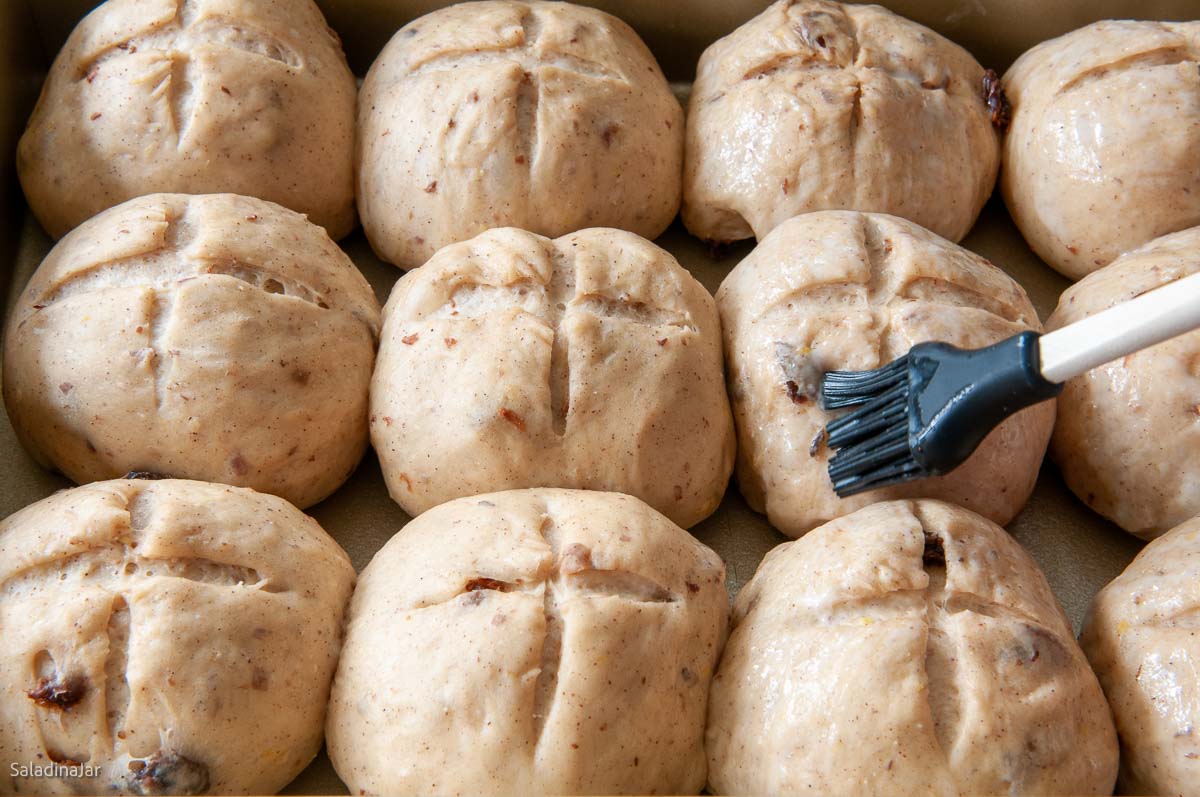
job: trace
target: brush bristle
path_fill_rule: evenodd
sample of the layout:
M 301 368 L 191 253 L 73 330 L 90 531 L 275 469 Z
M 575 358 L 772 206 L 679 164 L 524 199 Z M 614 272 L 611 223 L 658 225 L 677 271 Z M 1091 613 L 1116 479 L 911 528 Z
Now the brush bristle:
M 907 460 L 876 468 L 869 472 L 834 481 L 834 489 L 838 496 L 844 498 L 859 493 L 926 476 L 924 471 L 912 458 Z
M 994 428 L 1018 410 L 1057 396 L 1063 387 L 1046 379 L 1040 372 L 1038 332 L 1025 331 L 982 349 L 959 349 L 947 343 L 932 341 L 915 344 L 904 356 L 876 370 L 864 372 L 833 371 L 825 375 L 820 390 L 822 408 L 853 407 L 857 408 L 829 423 L 823 438 L 833 452 L 828 469 L 836 493 L 843 497 L 905 481 L 949 473 L 966 461 Z
M 825 374 L 821 386 L 821 405 L 827 409 L 856 406 L 854 410 L 827 424 L 827 445 L 836 452 L 829 462 L 829 474 L 838 495 L 844 497 L 920 475 L 922 469 L 913 459 L 908 436 L 910 404 L 909 359 L 905 356 L 873 371 L 832 371 Z
M 898 385 L 907 384 L 908 358 L 906 356 L 897 359 L 887 365 L 877 369 L 866 371 L 855 371 L 843 370 L 826 372 L 823 377 L 820 390 L 822 406 L 826 409 L 834 409 L 862 404 Z

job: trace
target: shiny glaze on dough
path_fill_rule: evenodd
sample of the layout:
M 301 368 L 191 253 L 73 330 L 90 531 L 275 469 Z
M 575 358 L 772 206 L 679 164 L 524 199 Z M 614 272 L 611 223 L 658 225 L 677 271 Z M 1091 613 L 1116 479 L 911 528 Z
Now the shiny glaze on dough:
M 780 0 L 703 52 L 688 108 L 683 217 L 689 231 L 702 238 L 723 241 L 754 237 L 760 240 L 786 219 L 805 212 L 834 209 L 882 212 L 907 218 L 955 242 L 965 236 L 991 193 L 999 162 L 999 143 L 983 93 L 984 70 L 967 51 L 933 31 L 878 6 L 807 0 Z
M 1119 794 L 1167 794 L 1194 797 L 1200 793 L 1200 520 L 1192 519 L 1149 543 L 1119 577 L 1102 589 L 1092 602 L 1080 639 L 1111 704 L 1121 740 L 1121 768 Z
M 716 794 L 862 795 L 1111 794 L 1117 768 L 1117 739 L 1103 694 L 1046 579 L 1033 560 L 1002 528 L 961 508 L 934 500 L 877 503 L 838 519 L 770 552 L 735 601 L 730 637 L 713 683 L 707 735 L 711 791 Z
M 748 503 L 787 536 L 798 536 L 821 523 L 884 498 L 929 496 L 958 503 L 1003 525 L 1017 515 L 1033 489 L 1053 423 L 1054 402 L 1045 402 L 1020 412 L 997 427 L 966 462 L 950 474 L 840 499 L 833 491 L 826 469 L 831 452 L 818 437 L 833 414 L 820 409 L 816 400 L 821 373 L 836 369 L 872 370 L 904 354 L 916 343 L 935 340 L 971 349 L 988 345 L 1026 329 L 1041 329 L 1036 313 L 1022 287 L 986 260 L 902 219 L 878 214 L 828 210 L 795 217 L 775 229 L 727 277 L 716 294 L 724 333 L 730 395 L 738 432 L 737 482 Z
M 1098 22 L 1038 45 L 1019 57 L 1002 80 L 1013 107 L 1012 123 L 1005 138 L 1000 185 L 1007 207 L 1029 245 L 1044 261 L 1068 277 L 1076 280 L 1158 236 L 1200 224 L 1200 22 L 1163 22 L 1112 20 Z

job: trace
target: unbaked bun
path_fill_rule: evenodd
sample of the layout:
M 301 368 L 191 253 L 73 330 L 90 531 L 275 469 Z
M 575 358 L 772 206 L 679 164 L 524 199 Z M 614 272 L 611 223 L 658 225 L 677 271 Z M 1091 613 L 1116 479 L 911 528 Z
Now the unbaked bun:
M 1200 519 L 1193 519 L 1175 528 L 1146 546 L 1123 573 L 1097 594 L 1088 613 L 1080 639 L 1112 707 L 1121 744 L 1120 794 L 1167 794 L 1194 797 L 1200 793 Z
M 276 494 L 304 508 L 335 490 L 355 468 L 366 446 L 368 389 L 379 322 L 379 306 L 365 278 L 321 229 L 298 214 L 262 200 L 230 195 L 195 196 L 158 194 L 132 200 L 95 217 L 61 240 L 38 268 L 9 317 L 5 343 L 3 396 L 17 436 L 37 460 L 81 483 L 139 471 L 234 484 Z
M 83 794 L 274 794 L 292 780 L 320 750 L 327 696 L 338 656 L 344 611 L 355 577 L 347 555 L 316 523 L 282 500 L 243 489 L 190 481 L 139 481 L 119 480 L 62 491 L 15 514 L 0 524 L 0 709 L 0 793 Z M 75 776 L 37 777 L 33 767 L 70 766 Z
M 725 341 L 729 388 L 738 431 L 738 481 L 747 502 L 787 536 L 798 536 L 821 523 L 887 497 L 929 497 L 952 501 L 1005 525 L 1023 507 L 1033 488 L 1054 420 L 1054 403 L 1048 401 L 1020 412 L 997 427 L 966 462 L 950 474 L 839 499 L 826 473 L 831 452 L 823 443 L 823 429 L 835 416 L 817 406 L 819 382 L 824 371 L 839 369 L 864 370 L 880 367 L 923 341 L 941 341 L 965 348 L 983 347 L 1026 329 L 1041 329 L 1037 316 L 1023 289 L 1006 274 L 982 258 L 904 220 L 879 214 L 828 211 L 797 216 L 781 225 L 729 274 L 717 293 Z
M 838 519 L 770 552 L 735 601 L 729 640 L 713 683 L 707 735 L 710 789 L 715 794 L 914 795 L 1013 794 L 1111 794 L 1117 770 L 1117 740 L 1104 696 L 1073 636 L 1071 626 L 1033 559 L 1001 528 L 968 511 L 942 502 L 921 500 L 879 503 Z
M 539 488 L 464 498 L 426 512 L 395 535 L 364 570 L 349 611 L 346 643 L 334 683 L 327 724 L 328 751 L 335 768 L 352 793 L 403 795 L 446 794 L 696 794 L 706 781 L 703 737 L 709 682 L 723 643 L 728 610 L 722 562 L 712 551 L 634 497 L 610 493 Z
M 1021 56 L 1004 76 L 1003 84 L 1013 107 L 1011 127 L 1006 137 L 1000 187 L 1009 211 L 1030 246 L 1046 263 L 1075 280 L 1158 236 L 1200 224 L 1200 22 L 1168 22 L 1105 20 L 1038 45 Z
M 400 30 L 379 55 L 363 82 L 358 131 L 358 201 L 365 231 L 378 256 L 405 269 L 420 265 L 442 246 L 470 238 L 492 227 L 514 226 L 553 237 L 594 226 L 618 227 L 654 239 L 671 223 L 679 207 L 684 113 L 649 50 L 627 24 L 601 11 L 563 2 L 491 0 L 453 5 L 418 18 Z
M 1191 332 L 1099 367 L 1067 382 L 1058 400 L 1058 415 L 1050 450 L 1070 489 L 1093 509 L 1139 537 L 1151 539 L 1200 512 L 1200 392 L 1200 332 Z M 1088 276 L 1065 291 L 1047 325 L 1048 330 L 1063 327 L 1200 270 L 1200 226 L 1154 240 Z
M 156 192 L 235 193 L 262 197 L 308 215 L 337 239 L 354 228 L 353 159 L 356 85 L 336 37 L 312 0 L 108 0 L 79 23 L 56 58 L 18 150 L 18 172 L 31 210 L 54 239 L 101 211 L 132 198 Z
M 781 0 L 707 49 L 700 59 L 688 109 L 683 219 L 689 230 L 701 238 L 724 241 L 755 237 L 760 240 L 783 221 L 798 214 L 827 209 L 849 209 L 889 213 L 907 218 L 955 242 L 965 236 L 991 193 L 999 162 L 999 142 L 985 95 L 985 71 L 967 51 L 925 27 L 873 5 L 849 5 L 821 0 Z
M 398 282 L 384 310 L 384 329 L 371 391 L 371 435 L 392 497 L 412 515 L 454 498 L 508 488 L 549 486 L 618 491 L 639 497 L 683 527 L 690 527 L 714 511 L 722 498 L 734 460 L 733 426 L 723 379 L 719 322 L 713 298 L 669 253 L 629 232 L 591 228 L 554 240 L 516 229 L 497 229 L 446 249 Z

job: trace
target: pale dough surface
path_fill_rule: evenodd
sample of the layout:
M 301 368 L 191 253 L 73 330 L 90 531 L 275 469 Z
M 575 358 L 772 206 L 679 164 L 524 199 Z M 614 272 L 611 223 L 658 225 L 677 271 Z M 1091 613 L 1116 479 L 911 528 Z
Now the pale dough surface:
M 337 240 L 355 226 L 353 171 L 356 84 L 337 38 L 312 0 L 108 0 L 81 21 L 56 58 L 17 152 L 18 170 L 29 206 L 48 233 L 56 239 L 97 213 L 132 198 L 156 192 L 233 193 L 262 197 L 303 213 Z
M 504 489 L 548 486 L 613 491 L 636 495 L 681 525 L 688 528 L 714 512 L 722 497 L 733 465 L 735 440 L 723 375 L 719 319 L 713 298 L 668 252 L 634 234 L 616 229 L 587 229 L 554 240 L 507 227 L 443 249 L 424 266 L 407 274 L 396 284 L 384 310 L 384 329 L 371 391 L 371 437 L 392 497 L 413 516 L 453 498 Z
M 379 326 L 379 307 L 368 281 L 323 230 L 297 213 L 262 200 L 230 195 L 157 194 L 131 200 L 90 219 L 59 242 L 33 275 L 9 317 L 5 336 L 4 400 L 17 436 L 35 458 L 79 483 L 116 477 L 135 471 L 234 484 L 276 494 L 304 508 L 331 494 L 353 471 L 366 448 L 368 390 Z
M 281 499 L 244 489 L 191 481 L 116 480 L 64 490 L 0 522 L 0 708 L 0 793 L 113 794 L 275 794 L 296 776 L 320 750 L 327 697 L 340 648 L 343 615 L 355 578 L 348 556 L 317 523 Z M 8 766 L 70 761 L 100 768 L 99 776 L 73 779 L 14 778 Z
M 329 757 L 352 793 L 411 795 L 438 794 L 696 794 L 706 782 L 703 737 L 709 683 L 724 640 L 728 609 L 724 566 L 716 554 L 639 500 L 622 494 L 537 488 L 467 497 L 435 508 L 408 524 L 385 545 L 364 571 L 349 611 L 346 643 L 333 688 L 327 727 Z
M 679 207 L 684 127 L 683 112 L 652 54 L 628 24 L 599 10 L 561 2 L 488 0 L 454 5 L 420 17 L 398 31 L 373 64 L 363 84 L 359 106 L 357 196 L 365 232 L 379 257 L 407 269 L 420 265 L 443 246 L 470 238 L 490 228 L 512 226 L 554 237 L 588 227 L 617 227 L 654 239 L 671 223 Z
M 881 502 L 838 519 L 770 552 L 735 601 L 729 640 L 713 684 L 707 734 L 711 790 L 717 794 L 913 795 L 1034 794 L 1111 794 L 1117 771 L 1117 738 L 1104 696 L 1047 581 L 1032 558 L 1002 528 L 962 508 L 933 500 Z
M 842 209 L 882 212 L 907 218 L 955 242 L 966 236 L 991 192 L 999 163 L 999 140 L 983 97 L 984 70 L 967 51 L 933 31 L 878 6 L 807 0 L 780 0 L 706 50 L 700 60 L 688 108 L 682 220 L 700 238 L 723 241 L 754 237 L 760 240 L 789 217 L 812 211 Z

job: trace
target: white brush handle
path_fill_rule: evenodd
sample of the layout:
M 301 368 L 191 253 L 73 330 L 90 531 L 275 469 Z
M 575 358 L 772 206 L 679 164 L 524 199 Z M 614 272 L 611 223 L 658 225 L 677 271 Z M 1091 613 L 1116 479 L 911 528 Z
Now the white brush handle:
M 1060 383 L 1101 365 L 1200 327 L 1200 272 L 1153 290 L 1072 324 L 1041 336 L 1039 350 L 1042 376 L 1050 382 Z

